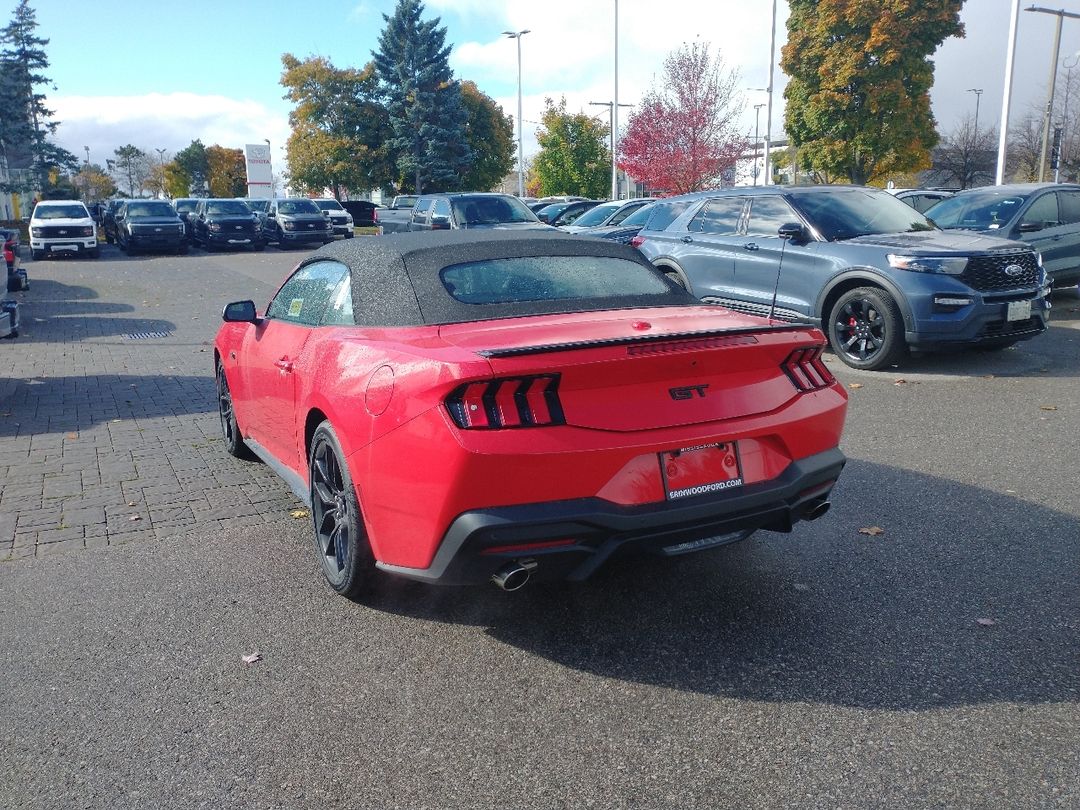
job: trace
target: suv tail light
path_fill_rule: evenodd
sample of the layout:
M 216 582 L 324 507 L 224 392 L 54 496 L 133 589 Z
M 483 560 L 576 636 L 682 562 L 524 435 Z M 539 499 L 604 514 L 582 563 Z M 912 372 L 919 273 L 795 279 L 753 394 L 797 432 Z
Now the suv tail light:
M 812 391 L 827 387 L 835 382 L 835 378 L 822 360 L 823 347 L 817 346 L 794 350 L 784 362 L 781 367 L 799 392 Z
M 631 238 L 629 243 L 631 247 L 635 248 L 639 248 L 646 240 L 646 238 L 642 236 L 638 235 Z
M 465 429 L 491 429 L 537 427 L 566 424 L 557 392 L 560 376 L 555 374 L 524 377 L 504 378 L 488 381 L 467 383 L 454 390 L 446 400 L 449 413 L 458 427 Z
M 377 209 L 373 209 L 372 212 L 372 219 L 374 222 L 378 222 L 379 218 Z

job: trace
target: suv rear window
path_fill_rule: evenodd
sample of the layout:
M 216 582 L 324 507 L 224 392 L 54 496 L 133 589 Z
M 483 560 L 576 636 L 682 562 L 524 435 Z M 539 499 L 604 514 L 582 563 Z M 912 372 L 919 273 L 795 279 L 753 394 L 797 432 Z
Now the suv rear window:
M 532 301 L 583 300 L 599 301 L 630 296 L 670 296 L 671 288 L 659 275 L 632 261 L 603 256 L 544 256 L 495 259 L 454 265 L 443 269 L 440 274 L 443 285 L 453 298 L 465 304 L 501 304 Z
M 695 204 L 699 201 L 691 199 L 668 202 L 657 202 L 652 208 L 652 213 L 644 229 L 652 231 L 663 231 L 684 212 L 690 206 Z

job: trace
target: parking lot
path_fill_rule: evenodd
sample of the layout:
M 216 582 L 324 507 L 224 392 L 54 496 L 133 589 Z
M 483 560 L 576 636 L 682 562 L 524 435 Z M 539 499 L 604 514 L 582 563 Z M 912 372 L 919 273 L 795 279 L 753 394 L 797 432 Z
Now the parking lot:
M 825 519 L 707 553 L 666 561 L 620 560 L 583 585 L 535 586 L 516 593 L 389 583 L 369 605 L 349 603 L 326 588 L 311 549 L 309 520 L 283 482 L 263 465 L 230 458 L 222 447 L 212 371 L 212 343 L 223 303 L 248 297 L 263 305 L 302 250 L 128 257 L 107 246 L 99 260 L 26 261 L 32 288 L 21 294 L 21 337 L 0 343 L 0 645 L 5 694 L 0 719 L 0 806 L 13 807 L 1035 807 L 1080 807 L 1080 443 L 1080 299 L 1075 290 L 1057 292 L 1048 333 L 1004 351 L 917 357 L 888 372 L 861 372 L 827 361 L 851 394 L 844 449 L 850 460 Z

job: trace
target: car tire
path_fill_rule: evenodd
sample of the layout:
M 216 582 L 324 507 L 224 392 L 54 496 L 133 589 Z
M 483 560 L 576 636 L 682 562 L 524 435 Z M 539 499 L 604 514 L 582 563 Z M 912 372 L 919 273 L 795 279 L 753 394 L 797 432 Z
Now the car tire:
M 221 361 L 217 363 L 215 376 L 219 408 L 219 416 L 221 424 L 223 438 L 228 452 L 238 458 L 251 459 L 253 454 L 244 442 L 235 417 L 235 412 L 232 397 Z
M 344 234 L 344 235 L 346 239 L 350 239 L 354 238 L 354 234 L 355 235 L 353 231 L 350 231 Z
M 31 258 L 34 260 L 41 260 L 44 255 L 44 251 L 35 249 L 31 249 Z
M 100 254 L 100 249 L 96 247 L 86 251 L 89 258 L 94 259 L 99 258 Z
M 371 588 L 374 571 L 374 561 L 356 494 L 341 446 L 329 421 L 324 421 L 314 430 L 309 453 L 309 482 L 315 546 L 321 567 L 329 585 L 338 593 L 350 598 L 356 598 Z
M 879 287 L 859 287 L 842 294 L 834 304 L 829 315 L 827 334 L 832 350 L 849 367 L 864 370 L 878 370 L 896 363 L 907 351 L 903 330 L 903 320 L 899 307 L 889 293 Z

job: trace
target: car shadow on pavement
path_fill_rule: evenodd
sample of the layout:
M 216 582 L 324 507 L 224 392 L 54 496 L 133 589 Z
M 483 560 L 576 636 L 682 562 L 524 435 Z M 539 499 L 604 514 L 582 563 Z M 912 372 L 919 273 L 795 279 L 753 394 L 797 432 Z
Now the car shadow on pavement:
M 42 446 L 61 443 L 65 432 L 85 431 L 100 424 L 158 417 L 177 417 L 218 412 L 214 377 L 209 374 L 198 376 L 156 374 L 144 375 L 88 374 L 83 375 L 18 378 L 0 378 L 0 436 L 41 436 Z
M 367 602 L 376 609 L 425 619 L 481 626 L 494 639 L 573 669 L 610 678 L 723 697 L 775 702 L 803 702 L 888 710 L 919 710 L 994 702 L 1033 703 L 1075 701 L 1080 693 L 1080 594 L 1074 576 L 1080 568 L 1080 521 L 1074 516 L 983 489 L 888 466 L 853 460 L 837 488 L 834 510 L 821 521 L 797 526 L 793 535 L 762 533 L 741 544 L 675 559 L 638 558 L 615 561 L 583 585 L 530 585 L 511 595 L 486 587 L 456 590 L 390 582 Z M 901 501 L 901 493 L 923 493 L 917 505 Z M 859 533 L 879 521 L 882 534 Z

